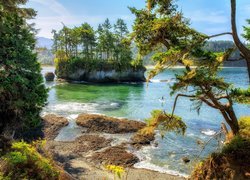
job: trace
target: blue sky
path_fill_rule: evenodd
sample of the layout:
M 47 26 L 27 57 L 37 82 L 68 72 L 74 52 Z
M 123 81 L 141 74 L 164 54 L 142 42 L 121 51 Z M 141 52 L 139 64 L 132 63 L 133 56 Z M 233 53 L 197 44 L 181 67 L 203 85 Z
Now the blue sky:
M 123 18 L 127 23 L 130 31 L 135 17 L 132 15 L 127 7 L 143 8 L 145 5 L 145 0 L 30 0 L 26 6 L 34 8 L 38 13 L 37 18 L 31 21 L 36 23 L 36 28 L 40 29 L 38 36 L 52 38 L 51 32 L 52 28 L 57 30 L 63 27 L 61 22 L 70 27 L 77 26 L 84 22 L 87 22 L 95 28 L 107 18 L 109 18 L 113 24 L 117 18 Z M 230 0 L 178 0 L 177 3 L 186 17 L 190 18 L 192 27 L 193 27 L 202 32 L 210 35 L 223 32 L 230 31 Z M 243 32 L 242 26 L 246 24 L 246 19 L 250 18 L 250 0 L 237 0 L 237 24 L 239 33 Z M 220 37 L 219 39 L 231 39 L 229 35 L 224 37 Z

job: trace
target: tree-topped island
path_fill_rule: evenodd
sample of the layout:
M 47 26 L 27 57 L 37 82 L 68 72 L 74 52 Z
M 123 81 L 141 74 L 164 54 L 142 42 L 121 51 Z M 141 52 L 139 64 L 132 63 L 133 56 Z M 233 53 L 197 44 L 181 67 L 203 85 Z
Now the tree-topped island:
M 134 60 L 132 54 L 130 44 L 128 37 L 128 31 L 127 26 L 122 19 L 118 19 L 114 26 L 111 25 L 109 20 L 107 18 L 104 23 L 99 25 L 96 31 L 87 23 L 82 24 L 80 27 L 69 28 L 65 26 L 58 32 L 53 30 L 54 38 L 54 46 L 53 48 L 56 56 L 55 60 L 57 77 L 62 79 L 75 81 L 98 82 L 96 83 L 111 82 L 141 82 L 145 81 L 144 74 L 146 70 L 138 60 Z

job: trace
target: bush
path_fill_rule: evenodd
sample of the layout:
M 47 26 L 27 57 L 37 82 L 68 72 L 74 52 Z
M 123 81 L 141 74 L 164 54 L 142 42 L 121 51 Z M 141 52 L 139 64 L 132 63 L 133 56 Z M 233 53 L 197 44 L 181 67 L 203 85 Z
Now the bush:
M 229 143 L 223 147 L 222 152 L 222 153 L 226 153 L 227 154 L 236 152 L 240 150 L 240 149 L 244 149 L 246 144 L 248 143 L 249 145 L 249 142 L 246 142 L 248 141 L 240 136 L 236 136 L 229 142 L 231 143 Z
M 241 117 L 239 121 L 240 133 L 240 135 L 246 138 L 250 138 L 250 116 L 244 116 L 246 117 Z
M 21 142 L 17 142 L 13 143 L 10 152 L 9 152 L 2 157 L 1 162 L 1 172 L 0 179 L 9 179 L 7 178 L 14 179 L 39 179 L 43 180 L 44 179 L 48 179 L 52 180 L 54 179 L 58 179 L 60 173 L 59 171 L 55 166 L 54 162 L 49 158 L 47 158 L 43 156 L 38 152 L 37 147 L 41 147 L 41 142 L 37 142 L 32 144 L 28 144 L 22 141 Z

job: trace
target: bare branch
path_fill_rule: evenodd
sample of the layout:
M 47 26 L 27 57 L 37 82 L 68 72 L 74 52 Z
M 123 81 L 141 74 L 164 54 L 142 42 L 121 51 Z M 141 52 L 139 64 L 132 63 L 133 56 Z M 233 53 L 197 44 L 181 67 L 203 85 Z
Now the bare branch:
M 177 103 L 178 98 L 181 97 L 195 98 L 197 97 L 193 95 L 179 94 L 175 97 L 175 99 L 172 111 L 171 115 L 171 119 L 173 117 L 174 113 Z
M 201 100 L 209 106 L 215 108 L 215 109 L 219 109 L 216 105 L 211 102 L 204 97 L 200 97 L 199 99 Z
M 213 35 L 207 37 L 206 39 L 210 39 L 215 37 L 227 35 L 232 35 L 232 33 L 230 32 L 224 32 L 226 33 L 222 33 Z

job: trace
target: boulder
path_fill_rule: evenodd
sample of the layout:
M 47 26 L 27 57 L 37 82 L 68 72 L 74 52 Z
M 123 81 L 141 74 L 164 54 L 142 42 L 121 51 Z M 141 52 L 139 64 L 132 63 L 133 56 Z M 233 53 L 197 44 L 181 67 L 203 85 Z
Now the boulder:
M 81 114 L 77 117 L 76 124 L 83 127 L 88 128 L 87 132 L 102 132 L 114 134 L 117 133 L 131 133 L 136 132 L 146 126 L 146 124 L 142 122 L 129 120 L 125 119 L 120 119 L 111 117 L 103 116 L 105 115 L 87 114 Z
M 47 72 L 45 75 L 45 80 L 48 81 L 54 81 L 55 75 L 53 72 Z
M 155 133 L 151 133 L 145 134 L 138 132 L 131 138 L 132 143 L 131 141 L 131 145 L 138 149 L 139 149 L 143 146 L 152 144 L 150 143 L 155 140 Z

